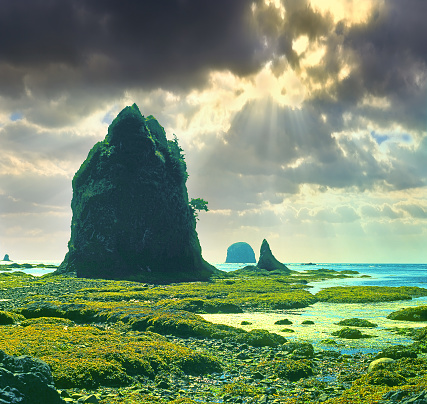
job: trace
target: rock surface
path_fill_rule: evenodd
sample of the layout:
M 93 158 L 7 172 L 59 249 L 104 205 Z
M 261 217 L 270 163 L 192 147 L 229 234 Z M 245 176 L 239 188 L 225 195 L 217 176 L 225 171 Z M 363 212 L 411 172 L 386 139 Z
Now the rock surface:
M 288 271 L 290 274 L 290 270 L 284 264 L 279 262 L 274 256 L 271 251 L 268 241 L 264 239 L 261 246 L 260 251 L 260 257 L 256 267 L 270 271 L 279 269 L 284 271 Z
M 43 361 L 26 356 L 22 356 L 16 357 L 7 355 L 2 351 L 0 351 L 0 403 L 41 404 L 55 404 L 64 403 L 56 389 L 54 388 L 52 376 L 48 365 Z
M 123 109 L 109 127 L 105 140 L 97 143 L 91 150 L 73 179 L 73 187 L 71 236 L 66 257 L 58 269 L 58 273 L 76 272 L 78 277 L 113 279 L 127 279 L 163 283 L 180 281 L 207 280 L 217 270 L 201 258 L 201 249 L 195 228 L 196 222 L 193 211 L 189 204 L 186 184 L 187 175 L 185 162 L 177 140 L 168 141 L 163 127 L 151 116 L 144 118 L 135 104 Z
M 253 249 L 248 243 L 244 242 L 236 242 L 229 246 L 227 250 L 226 263 L 256 263 L 255 254 Z

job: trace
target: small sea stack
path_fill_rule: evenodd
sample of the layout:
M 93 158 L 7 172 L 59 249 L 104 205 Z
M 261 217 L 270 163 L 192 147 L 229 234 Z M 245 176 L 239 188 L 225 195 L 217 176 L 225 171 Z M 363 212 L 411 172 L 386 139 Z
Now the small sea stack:
M 90 151 L 87 158 L 75 175 L 72 183 L 73 189 L 71 235 L 66 256 L 56 273 L 76 272 L 77 277 L 132 280 L 161 283 L 185 281 L 208 280 L 217 270 L 203 259 L 196 229 L 195 211 L 189 204 L 186 183 L 187 177 L 186 164 L 177 139 L 167 140 L 164 129 L 153 116 L 144 117 L 135 103 L 123 109 L 109 127 L 105 140 L 97 143 Z
M 272 271 L 276 270 L 287 271 L 290 275 L 290 270 L 284 264 L 279 262 L 274 256 L 266 239 L 264 239 L 261 246 L 260 251 L 260 256 L 257 265 L 258 268 L 264 269 L 268 271 Z
M 236 242 L 229 246 L 227 250 L 226 263 L 256 263 L 255 254 L 253 249 L 248 243 L 244 242 Z

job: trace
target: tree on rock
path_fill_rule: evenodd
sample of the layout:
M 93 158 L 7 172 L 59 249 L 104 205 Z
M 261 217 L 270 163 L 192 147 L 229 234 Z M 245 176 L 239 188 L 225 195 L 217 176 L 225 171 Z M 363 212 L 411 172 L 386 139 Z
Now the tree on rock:
M 73 178 L 73 187 L 71 236 L 66 257 L 57 272 L 76 272 L 79 277 L 115 279 L 126 279 L 167 283 L 175 281 L 205 280 L 218 270 L 203 260 L 196 230 L 196 220 L 189 202 L 185 183 L 188 177 L 184 157 L 176 139 L 168 141 L 163 127 L 151 116 L 144 118 L 135 104 L 123 109 L 111 124 L 105 139 L 94 146 Z
M 278 269 L 290 273 L 290 270 L 284 264 L 279 262 L 274 256 L 271 251 L 268 241 L 264 239 L 261 246 L 260 251 L 260 255 L 258 263 L 257 262 L 257 267 L 269 271 L 277 270 Z

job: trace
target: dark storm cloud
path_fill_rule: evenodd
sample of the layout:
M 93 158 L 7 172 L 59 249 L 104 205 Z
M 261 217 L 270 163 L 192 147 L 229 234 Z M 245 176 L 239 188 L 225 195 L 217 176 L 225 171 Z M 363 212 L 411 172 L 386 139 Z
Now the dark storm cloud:
M 378 142 L 368 133 L 354 137 L 350 135 L 332 136 L 334 128 L 322 120 L 317 111 L 308 105 L 299 110 L 277 105 L 272 99 L 249 102 L 236 114 L 228 131 L 223 137 L 208 141 L 208 145 L 193 168 L 197 174 L 196 178 L 189 179 L 193 187 L 215 205 L 215 209 L 226 209 L 230 207 L 241 209 L 259 205 L 265 200 L 273 204 L 280 203 L 289 195 L 298 193 L 302 184 L 311 184 L 321 191 L 329 188 L 364 191 L 368 190 L 385 192 L 420 187 L 426 184 L 425 178 L 421 173 L 425 166 L 422 162 L 427 141 L 412 149 L 406 149 L 385 160 L 378 159 Z M 357 220 L 357 215 L 353 212 L 335 211 L 323 215 L 333 221 Z M 392 217 L 392 212 L 385 208 L 380 214 Z M 320 220 L 321 217 L 310 216 L 311 220 Z M 372 217 L 375 213 L 368 209 Z
M 333 129 L 319 117 L 316 111 L 308 107 L 300 110 L 279 106 L 271 100 L 249 102 L 235 117 L 229 130 L 222 140 L 215 139 L 215 144 L 210 144 L 209 155 L 202 159 L 205 163 L 198 168 L 199 188 L 209 192 L 208 187 L 214 192 L 215 184 L 221 188 L 220 194 L 227 200 L 230 194 L 240 197 L 245 196 L 247 202 L 255 202 L 255 196 L 266 198 L 265 192 L 272 191 L 269 196 L 273 197 L 274 193 L 285 194 L 297 193 L 301 184 L 307 183 L 325 187 L 338 188 L 356 187 L 361 190 L 370 189 L 378 185 L 385 186 L 386 182 L 391 182 L 388 186 L 401 188 L 401 184 L 393 183 L 389 175 L 397 170 L 376 160 L 373 154 L 377 145 L 373 139 L 367 136 L 358 142 L 348 138 L 336 139 L 331 134 Z
M 56 93 L 73 86 L 86 87 L 86 91 L 94 87 L 103 86 L 108 88 L 138 86 L 149 88 L 165 87 L 184 88 L 202 83 L 209 71 L 217 69 L 228 69 L 237 74 L 244 75 L 255 71 L 263 60 L 259 37 L 251 27 L 251 0 L 220 0 L 215 2 L 191 0 L 137 1 L 66 0 L 58 2 L 47 0 L 35 0 L 30 2 L 4 1 L 0 2 L 0 35 L 3 39 L 0 54 L 0 77 L 7 77 L 9 85 L 3 91 L 2 95 L 15 96 L 22 95 L 28 84 L 51 97 Z
M 320 64 L 307 70 L 309 77 L 320 84 L 330 78 L 334 83 L 331 87 L 313 92 L 311 103 L 328 115 L 337 130 L 348 127 L 348 123 L 344 123 L 342 116 L 346 112 L 386 127 L 396 122 L 409 130 L 423 131 L 426 129 L 427 113 L 425 106 L 425 96 L 427 88 L 427 56 L 424 38 L 427 33 L 427 28 L 424 17 L 427 12 L 427 3 L 419 0 L 400 1 L 392 0 L 384 3 L 379 9 L 374 11 L 368 20 L 348 27 L 344 21 L 339 22 L 323 40 L 327 50 Z M 360 103 L 368 97 L 376 97 L 387 101 L 389 106 L 367 106 Z M 346 78 L 339 79 L 340 70 L 348 64 L 351 68 Z M 366 125 L 356 118 L 351 122 L 353 128 Z

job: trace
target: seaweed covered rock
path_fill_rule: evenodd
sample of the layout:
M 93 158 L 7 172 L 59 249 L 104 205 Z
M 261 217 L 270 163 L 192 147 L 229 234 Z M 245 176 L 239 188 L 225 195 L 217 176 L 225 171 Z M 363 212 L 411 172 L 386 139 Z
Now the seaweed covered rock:
M 260 257 L 256 267 L 269 271 L 273 271 L 279 269 L 290 274 L 290 270 L 282 263 L 277 260 L 272 253 L 268 242 L 264 239 L 261 246 L 260 251 Z
M 43 404 L 47 403 L 54 404 L 64 403 L 53 384 L 53 379 L 48 365 L 43 361 L 26 356 L 22 356 L 16 357 L 7 355 L 4 351 L 0 351 L 0 403 L 7 403 L 36 404 Z
M 244 242 L 236 242 L 228 247 L 226 259 L 226 263 L 256 263 L 255 254 L 253 249 L 248 243 Z
M 332 331 L 332 335 L 337 336 L 340 338 L 351 339 L 355 339 L 368 338 L 372 337 L 372 336 L 365 334 L 363 334 L 360 330 L 348 327 L 345 327 L 337 331 L 333 332 Z
M 165 283 L 176 281 L 207 280 L 217 270 L 202 259 L 194 212 L 189 204 L 186 186 L 187 173 L 182 151 L 176 139 L 168 141 L 163 128 L 152 115 L 146 118 L 142 116 L 137 106 L 133 105 L 123 109 L 111 124 L 105 139 L 94 146 L 73 178 L 73 187 L 71 236 L 66 257 L 58 269 L 58 273 L 76 272 L 78 277 L 116 279 L 127 279 Z
M 377 324 L 371 322 L 365 319 L 355 318 L 351 318 L 349 319 L 345 319 L 338 322 L 337 324 L 343 326 L 354 327 L 369 328 L 373 328 L 377 327 Z
M 392 320 L 411 321 L 427 321 L 427 306 L 420 306 L 416 307 L 412 307 L 404 308 L 394 312 L 390 313 L 387 318 Z
M 399 345 L 394 345 L 385 348 L 376 355 L 375 359 L 384 358 L 390 358 L 395 360 L 403 358 L 415 358 L 417 357 L 417 353 L 409 346 Z

